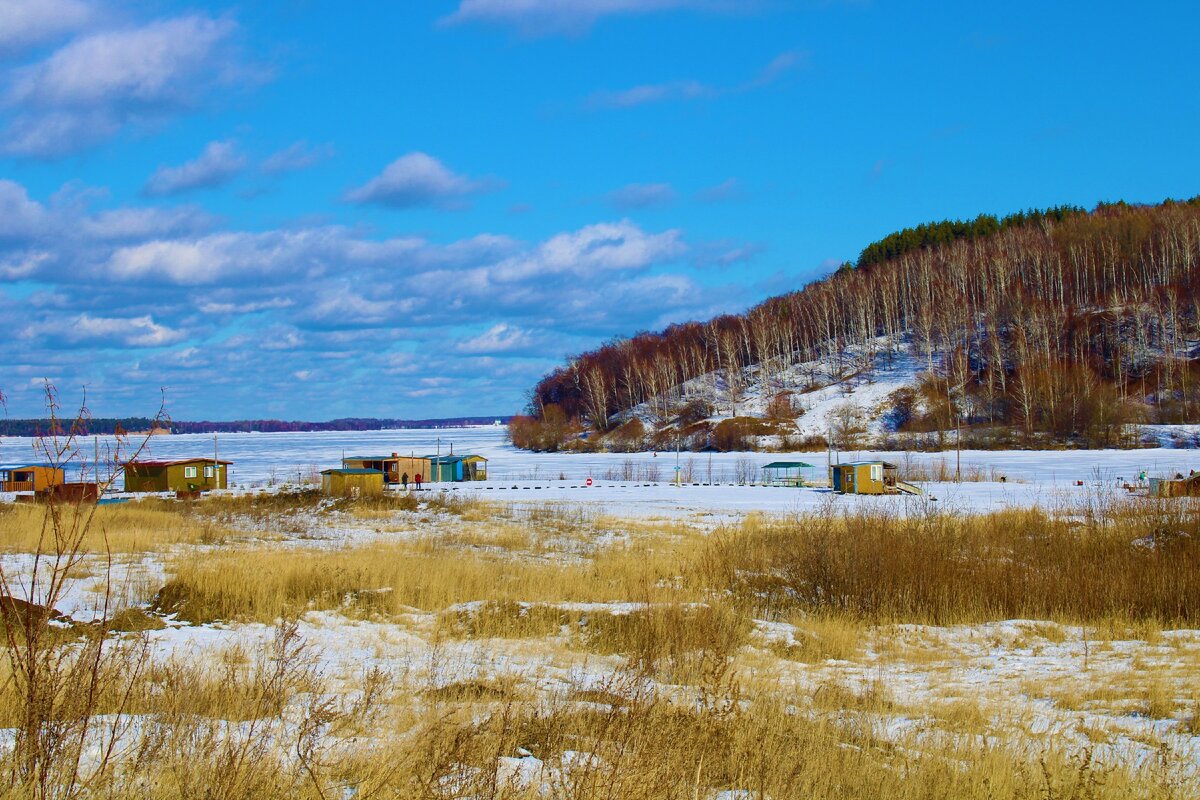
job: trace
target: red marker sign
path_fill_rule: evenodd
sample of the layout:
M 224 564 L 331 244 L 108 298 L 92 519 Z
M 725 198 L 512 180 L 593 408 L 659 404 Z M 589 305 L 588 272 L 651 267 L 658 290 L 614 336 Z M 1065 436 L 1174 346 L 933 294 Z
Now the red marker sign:
M 590 477 L 586 479 L 586 485 L 587 487 L 591 487 L 593 485 L 593 481 L 591 477 Z

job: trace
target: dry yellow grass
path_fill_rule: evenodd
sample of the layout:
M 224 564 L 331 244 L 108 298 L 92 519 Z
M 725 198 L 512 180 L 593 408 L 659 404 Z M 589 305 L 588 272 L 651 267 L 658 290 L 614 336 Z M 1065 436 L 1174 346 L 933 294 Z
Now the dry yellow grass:
M 397 614 L 414 608 L 436 612 L 452 605 L 472 601 L 571 601 L 606 602 L 630 600 L 665 601 L 691 600 L 697 595 L 676 584 L 681 568 L 678 553 L 636 546 L 610 549 L 583 561 L 564 562 L 519 560 L 494 551 L 445 546 L 431 539 L 414 542 L 373 544 L 339 550 L 235 551 L 217 552 L 203 559 L 181 558 L 171 563 L 172 580 L 163 588 L 158 605 L 192 621 L 249 620 L 272 621 L 288 610 L 345 608 L 360 613 Z
M 1106 516 L 1083 521 L 1034 509 L 1010 510 L 969 517 L 946 512 L 899 517 L 868 509 L 843 515 L 805 515 L 782 521 L 754 520 L 719 532 L 694 566 L 695 578 L 715 591 L 731 591 L 762 616 L 775 618 L 795 610 L 859 617 L 877 623 L 900 622 L 942 625 L 1017 618 L 1089 623 L 1120 620 L 1151 630 L 1161 625 L 1200 625 L 1200 606 L 1190 599 L 1200 595 L 1200 512 L 1190 507 L 1168 508 L 1149 504 L 1113 506 Z
M 85 552 L 102 553 L 107 548 L 116 553 L 131 553 L 161 550 L 180 544 L 219 544 L 234 534 L 230 528 L 208 517 L 192 513 L 188 507 L 180 504 L 148 500 L 142 502 L 107 505 L 95 508 L 95 516 L 84 540 Z M 0 547 L 9 552 L 29 553 L 53 536 L 45 525 L 46 508 L 41 505 L 17 504 L 0 509 L 0 525 L 3 529 Z M 90 507 L 62 506 L 63 514 L 87 513 Z
M 1034 554 L 1048 570 L 1116 569 L 1124 588 L 1089 606 L 1034 580 L 1021 584 L 1054 622 L 1028 624 L 988 645 L 1039 649 L 1071 642 L 1062 621 L 1087 620 L 1098 642 L 1134 634 L 1175 658 L 1149 657 L 1103 683 L 1090 674 L 1076 686 L 1027 684 L 1027 694 L 1079 709 L 1105 705 L 1155 717 L 1187 719 L 1198 698 L 1179 695 L 1180 676 L 1170 671 L 1195 653 L 1161 634 L 1162 587 L 1137 580 L 1128 544 L 1142 532 L 1131 519 L 1071 557 L 1068 531 L 1037 515 L 928 519 L 912 524 L 870 517 L 776 521 L 754 518 L 709 540 L 675 523 L 625 524 L 559 508 L 513 509 L 452 501 L 412 508 L 407 500 L 329 504 L 307 496 L 104 509 L 106 524 L 131 552 L 199 541 L 195 531 L 235 529 L 246 518 L 269 526 L 282 517 L 342 512 L 358 520 L 424 525 L 421 539 L 330 549 L 212 548 L 171 554 L 159 605 L 190 620 L 274 620 L 307 609 L 340 609 L 347 614 L 422 620 L 409 631 L 426 637 L 432 652 L 453 638 L 530 638 L 622 667 L 613 677 L 549 688 L 513 675 L 467 675 L 440 684 L 419 670 L 402 680 L 368 668 L 355 684 L 333 687 L 307 650 L 285 636 L 261 650 L 234 648 L 166 660 L 132 673 L 128 703 L 106 697 L 100 706 L 140 716 L 137 746 L 102 775 L 94 790 L 110 798 L 428 798 L 433 797 L 694 799 L 733 789 L 755 798 L 1032 800 L 1036 798 L 1188 798 L 1197 794 L 1169 759 L 1099 765 L 1088 749 L 1029 739 L 1011 749 L 984 700 L 958 697 L 915 709 L 902 704 L 879 671 L 839 672 L 839 662 L 956 659 L 928 628 L 892 628 L 882 622 L 991 618 L 1011 610 L 1003 604 L 981 604 L 970 582 L 994 578 L 991 565 L 950 568 L 963 556 L 998 560 L 1012 580 L 1022 580 Z M 770 652 L 750 647 L 754 618 L 791 623 L 796 643 Z M 548 769 L 529 785 L 512 780 L 511 760 L 536 757 Z M 779 678 L 820 668 L 823 676 L 800 691 L 782 691 Z M 919 730 L 947 735 L 884 734 L 887 719 L 920 720 Z M 21 709 L 9 689 L 0 688 L 0 722 Z M 621 611 L 560 607 L 571 602 L 639 604 Z M 1080 736 L 1101 745 L 1116 735 L 1090 723 Z M 1040 547 L 1012 534 L 1014 524 L 1040 534 Z

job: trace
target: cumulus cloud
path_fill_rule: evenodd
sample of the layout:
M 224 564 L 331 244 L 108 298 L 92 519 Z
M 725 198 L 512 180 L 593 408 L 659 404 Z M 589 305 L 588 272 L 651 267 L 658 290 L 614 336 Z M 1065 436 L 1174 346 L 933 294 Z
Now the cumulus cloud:
M 358 204 L 372 204 L 400 208 L 423 206 L 436 206 L 446 208 L 462 207 L 466 197 L 497 187 L 495 181 L 473 179 L 453 172 L 439 160 L 423 152 L 413 152 L 396 159 L 377 176 L 361 186 L 348 191 L 345 197 L 347 201 Z
M 573 35 L 585 32 L 600 19 L 608 16 L 631 15 L 682 9 L 703 10 L 729 10 L 738 8 L 732 0 L 460 0 L 458 9 L 443 19 L 443 24 L 483 23 L 509 25 L 528 35 L 566 34 Z M 743 0 L 744 7 L 753 0 Z
M 265 159 L 261 166 L 261 171 L 266 174 L 273 175 L 307 169 L 332 157 L 334 150 L 333 145 L 325 144 L 313 146 L 304 141 L 298 141 L 274 153 Z
M 149 196 L 163 196 L 177 194 L 200 188 L 210 188 L 226 184 L 245 168 L 246 158 L 238 151 L 235 141 L 214 141 L 207 144 L 202 152 L 197 158 L 177 166 L 160 165 L 144 186 L 143 191 Z
M 0 19 L 3 23 L 0 27 L 0 54 L 18 51 L 78 30 L 91 19 L 92 12 L 87 4 L 78 0 L 0 0 Z
M 4 150 L 13 155 L 53 157 L 83 149 L 113 135 L 128 124 L 153 120 L 194 106 L 215 87 L 246 79 L 250 73 L 229 50 L 236 28 L 234 21 L 194 14 L 122 29 L 104 30 L 77 37 L 40 62 L 17 69 L 3 102 L 13 113 L 4 138 Z
M 608 194 L 607 199 L 610 204 L 619 210 L 632 210 L 669 205 L 677 199 L 678 193 L 668 184 L 660 183 L 650 184 L 630 184 Z

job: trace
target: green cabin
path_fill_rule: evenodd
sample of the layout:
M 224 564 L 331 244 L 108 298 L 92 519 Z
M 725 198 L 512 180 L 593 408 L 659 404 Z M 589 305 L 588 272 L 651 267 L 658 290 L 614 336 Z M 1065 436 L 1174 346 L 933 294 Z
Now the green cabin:
M 233 462 L 209 458 L 194 458 L 190 459 L 127 462 L 123 465 L 125 492 L 194 492 L 228 488 L 228 467 Z

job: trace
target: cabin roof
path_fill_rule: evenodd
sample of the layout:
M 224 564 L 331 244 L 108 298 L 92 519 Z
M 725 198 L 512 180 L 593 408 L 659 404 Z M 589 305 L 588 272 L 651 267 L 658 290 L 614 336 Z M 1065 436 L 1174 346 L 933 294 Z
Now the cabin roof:
M 410 456 L 387 454 L 385 455 L 361 455 L 345 456 L 342 461 L 377 461 L 381 462 L 407 460 L 420 459 L 425 459 L 425 456 Z
M 191 458 L 168 460 L 139 460 L 126 462 L 123 466 L 144 467 L 167 467 L 180 465 L 201 464 L 213 464 L 228 465 L 234 462 L 226 460 L 200 457 Z
M 333 468 L 320 471 L 322 475 L 336 474 L 345 475 L 383 475 L 384 473 L 379 470 L 359 468 Z
M 769 463 L 763 466 L 762 469 L 807 468 L 813 468 L 813 465 L 806 462 L 794 461 L 779 461 Z

